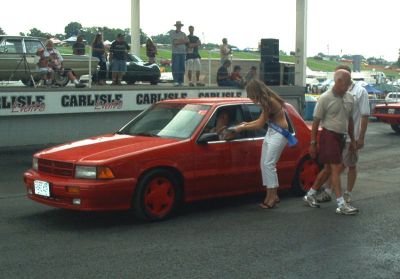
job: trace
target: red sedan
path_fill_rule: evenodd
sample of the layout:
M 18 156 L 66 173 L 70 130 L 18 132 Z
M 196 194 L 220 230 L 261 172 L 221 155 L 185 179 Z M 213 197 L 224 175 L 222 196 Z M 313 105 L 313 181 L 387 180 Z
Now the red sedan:
M 382 122 L 387 123 L 392 126 L 391 127 L 396 133 L 400 133 L 400 103 L 390 103 L 386 104 L 380 104 L 376 105 L 374 109 L 373 116 L 377 118 L 377 119 Z
M 171 215 L 180 203 L 218 197 L 265 191 L 262 185 L 259 162 L 262 143 L 267 127 L 257 131 L 248 131 L 235 135 L 227 141 L 212 129 L 217 125 L 217 116 L 222 110 L 229 114 L 229 126 L 257 119 L 261 109 L 246 98 L 207 98 L 203 99 L 180 99 L 163 101 L 155 104 L 132 120 L 117 132 L 64 144 L 44 150 L 33 155 L 33 167 L 24 173 L 24 179 L 29 199 L 51 206 L 77 210 L 99 211 L 133 209 L 138 217 L 147 220 L 161 220 Z M 300 141 L 295 147 L 286 147 L 277 166 L 280 184 L 280 189 L 291 189 L 302 194 L 311 186 L 320 168 L 309 156 L 310 129 L 292 106 L 287 103 L 287 117 L 291 131 Z

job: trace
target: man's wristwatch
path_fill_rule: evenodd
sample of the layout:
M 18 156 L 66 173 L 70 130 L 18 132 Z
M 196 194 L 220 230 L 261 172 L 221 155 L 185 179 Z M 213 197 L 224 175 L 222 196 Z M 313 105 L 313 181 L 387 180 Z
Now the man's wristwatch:
M 318 143 L 314 140 L 311 140 L 310 143 L 310 145 L 316 145 Z

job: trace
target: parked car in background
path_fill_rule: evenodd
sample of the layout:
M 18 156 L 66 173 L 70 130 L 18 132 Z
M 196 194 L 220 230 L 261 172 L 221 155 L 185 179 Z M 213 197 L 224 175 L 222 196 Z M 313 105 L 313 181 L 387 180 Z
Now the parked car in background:
M 10 80 L 15 81 L 21 80 L 25 85 L 32 85 L 31 74 L 35 81 L 39 81 L 40 77 L 37 64 L 38 60 L 36 54 L 38 48 L 45 48 L 44 43 L 46 39 L 42 38 L 25 36 L 10 36 L 0 35 L 0 80 L 6 81 Z M 71 68 L 78 77 L 82 75 L 89 74 L 89 56 L 85 55 L 66 55 L 62 54 L 64 61 L 63 63 L 65 68 Z M 91 64 L 92 74 L 96 71 L 99 60 L 97 58 L 91 57 Z M 57 77 L 55 81 L 60 85 L 65 86 L 68 82 L 68 78 Z
M 400 102 L 400 92 L 390 92 L 386 94 L 385 101 L 387 102 Z
M 259 117 L 261 109 L 248 98 L 202 98 L 200 99 L 179 99 L 162 101 L 153 105 L 129 122 L 115 133 L 94 137 L 49 148 L 34 154 L 32 167 L 23 174 L 28 197 L 37 202 L 51 206 L 74 210 L 89 211 L 124 210 L 132 208 L 138 217 L 147 220 L 161 220 L 169 217 L 181 203 L 218 197 L 265 191 L 262 182 L 259 163 L 262 145 L 268 124 L 258 131 L 244 131 L 227 141 L 214 131 L 218 114 L 222 111 L 229 115 L 229 126 L 238 124 L 244 121 L 253 121 Z M 319 171 L 320 167 L 308 154 L 311 133 L 309 128 L 292 105 L 288 104 L 286 115 L 291 133 L 295 134 L 299 141 L 296 146 L 285 148 L 277 165 L 280 184 L 280 189 L 291 189 L 296 193 L 303 194 L 311 187 Z
M 127 67 L 127 71 L 123 77 L 123 81 L 124 81 L 128 84 L 135 84 L 135 82 L 140 81 L 150 82 L 151 85 L 156 85 L 160 82 L 160 78 L 161 74 L 159 66 L 156 64 L 145 63 L 142 59 L 132 54 L 128 54 Z M 108 79 L 111 79 L 112 74 L 111 70 L 111 66 L 109 62 L 107 63 L 108 75 Z
M 374 108 L 373 115 L 373 116 L 377 118 L 380 121 L 389 124 L 393 130 L 397 133 L 400 133 L 400 102 L 398 103 L 377 104 Z

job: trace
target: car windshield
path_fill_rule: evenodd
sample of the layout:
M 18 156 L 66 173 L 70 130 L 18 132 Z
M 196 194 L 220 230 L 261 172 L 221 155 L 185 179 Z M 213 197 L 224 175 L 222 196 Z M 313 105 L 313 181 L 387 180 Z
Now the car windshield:
M 190 137 L 204 117 L 207 112 L 211 107 L 207 105 L 185 104 L 174 104 L 160 103 L 151 107 L 118 131 L 119 134 L 138 135 L 142 136 L 174 138 L 185 139 Z

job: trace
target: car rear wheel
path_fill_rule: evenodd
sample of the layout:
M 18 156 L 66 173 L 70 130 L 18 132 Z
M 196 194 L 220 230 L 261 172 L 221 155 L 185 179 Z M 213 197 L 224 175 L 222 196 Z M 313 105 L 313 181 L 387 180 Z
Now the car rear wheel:
M 137 186 L 133 200 L 133 208 L 136 216 L 140 219 L 149 221 L 160 221 L 172 216 L 180 201 L 180 189 L 177 178 L 169 171 L 164 169 L 154 169 L 143 176 L 140 180 Z
M 302 159 L 299 164 L 297 168 L 295 177 L 292 189 L 295 194 L 300 195 L 304 195 L 312 186 L 318 174 L 321 169 L 320 165 L 308 155 Z
M 400 125 L 398 124 L 391 124 L 391 128 L 397 133 L 400 133 Z
M 158 80 L 154 80 L 149 82 L 151 83 L 149 84 L 153 85 L 157 85 L 158 84 Z

